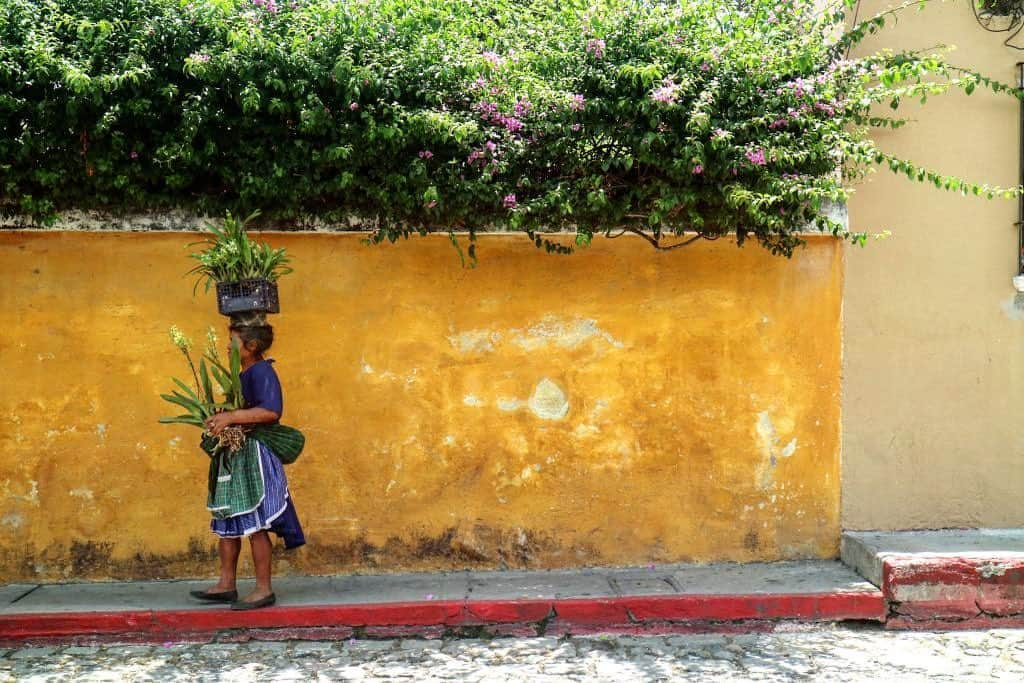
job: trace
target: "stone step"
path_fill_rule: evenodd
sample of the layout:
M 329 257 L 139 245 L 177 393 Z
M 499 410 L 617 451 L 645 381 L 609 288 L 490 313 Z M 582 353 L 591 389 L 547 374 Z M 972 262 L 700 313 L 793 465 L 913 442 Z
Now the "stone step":
M 1024 625 L 1024 529 L 969 529 L 965 530 L 925 530 L 882 532 L 845 532 L 841 542 L 841 557 L 844 562 L 881 590 L 888 604 L 887 628 L 990 628 L 996 626 L 1018 627 Z

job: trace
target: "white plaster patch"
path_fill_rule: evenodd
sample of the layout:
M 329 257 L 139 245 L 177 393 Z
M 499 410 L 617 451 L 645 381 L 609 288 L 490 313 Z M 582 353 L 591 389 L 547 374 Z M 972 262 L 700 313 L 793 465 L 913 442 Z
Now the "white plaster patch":
M 176 436 L 168 441 L 168 445 L 172 448 L 176 448 L 180 444 L 182 440 L 180 436 Z
M 486 405 L 483 401 L 473 394 L 469 394 L 463 397 L 463 403 L 468 406 L 475 407 L 480 407 Z
M 777 465 L 779 458 L 789 458 L 794 454 L 797 448 L 797 438 L 791 439 L 784 447 L 780 448 L 780 439 L 775 426 L 767 410 L 758 414 L 755 431 L 760 443 L 759 447 L 762 457 L 755 471 L 755 480 L 760 489 L 768 489 L 774 482 L 774 469 Z
M 574 348 L 593 338 L 602 339 L 614 347 L 623 348 L 624 344 L 616 339 L 612 335 L 598 327 L 596 321 L 592 319 L 577 318 L 570 320 L 562 320 L 555 316 L 548 315 L 526 330 L 516 329 L 511 330 L 513 343 L 526 350 L 534 350 L 551 344 L 563 348 Z
M 594 424 L 580 424 L 575 427 L 573 434 L 575 438 L 584 438 L 598 435 L 600 431 Z
M 95 428 L 97 435 L 101 444 L 105 443 L 105 437 L 108 429 L 108 425 L 103 423 L 98 423 Z
M 47 360 L 51 360 L 55 359 L 54 353 L 48 353 L 37 354 L 37 358 L 40 363 Z
M 482 329 L 460 332 L 447 338 L 454 349 L 463 354 L 470 353 L 485 353 L 494 351 L 494 346 L 500 341 L 501 337 L 500 333 L 495 331 Z
M 523 402 L 517 399 L 504 397 L 497 400 L 496 404 L 499 409 L 506 412 L 512 412 L 517 410 L 523 406 Z
M 20 515 L 15 513 L 11 513 L 4 516 L 0 521 L 0 525 L 16 529 L 20 528 L 24 523 L 24 518 Z
M 537 385 L 527 403 L 528 407 L 534 414 L 543 419 L 554 420 L 565 418 L 569 410 L 569 404 L 566 396 L 559 386 L 547 378 L 543 378 Z
M 763 450 L 771 451 L 777 438 L 774 425 L 767 411 L 762 411 L 758 416 L 756 427 L 757 434 L 761 441 Z
M 94 499 L 94 495 L 92 491 L 87 488 L 83 487 L 81 488 L 73 489 L 69 491 L 69 496 L 81 498 L 92 501 Z
M 38 482 L 34 480 L 29 480 L 30 488 L 26 494 L 17 494 L 10 491 L 10 479 L 5 479 L 0 490 L 0 499 L 19 500 L 23 501 L 38 507 L 39 503 L 38 490 Z
M 361 359 L 360 364 L 361 372 L 364 374 L 374 374 L 374 369 L 364 360 L 366 359 Z
M 443 440 L 443 443 L 447 446 L 451 446 L 456 444 L 456 438 L 452 435 L 446 435 Z

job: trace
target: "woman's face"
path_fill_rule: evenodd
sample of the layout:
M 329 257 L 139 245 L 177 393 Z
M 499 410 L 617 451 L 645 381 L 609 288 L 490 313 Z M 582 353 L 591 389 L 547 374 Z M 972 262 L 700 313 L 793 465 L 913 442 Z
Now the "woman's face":
M 229 336 L 227 349 L 229 356 L 233 347 L 237 347 L 239 350 L 240 358 L 244 364 L 245 363 L 253 358 L 252 351 L 246 347 L 237 332 L 229 331 Z

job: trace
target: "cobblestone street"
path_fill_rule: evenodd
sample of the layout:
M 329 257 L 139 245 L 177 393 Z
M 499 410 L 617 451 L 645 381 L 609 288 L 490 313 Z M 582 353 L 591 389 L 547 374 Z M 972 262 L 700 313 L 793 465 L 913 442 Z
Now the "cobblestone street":
M 795 626 L 782 633 L 729 635 L 617 636 L 476 640 L 352 640 L 336 642 L 257 642 L 231 644 L 24 648 L 0 651 L 0 681 L 163 681 L 188 679 L 198 681 L 415 680 L 525 681 L 796 680 L 887 681 L 979 681 L 1024 679 L 1024 629 L 962 632 L 886 632 L 875 626 Z

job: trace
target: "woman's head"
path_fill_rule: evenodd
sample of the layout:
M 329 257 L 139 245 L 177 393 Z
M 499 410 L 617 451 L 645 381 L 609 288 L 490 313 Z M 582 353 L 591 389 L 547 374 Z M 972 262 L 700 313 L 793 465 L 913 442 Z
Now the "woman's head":
M 243 357 L 250 355 L 254 358 L 261 358 L 264 352 L 272 346 L 274 339 L 273 327 L 269 324 L 259 325 L 245 325 L 232 323 L 229 328 L 233 344 L 236 339 Z

